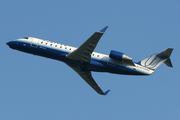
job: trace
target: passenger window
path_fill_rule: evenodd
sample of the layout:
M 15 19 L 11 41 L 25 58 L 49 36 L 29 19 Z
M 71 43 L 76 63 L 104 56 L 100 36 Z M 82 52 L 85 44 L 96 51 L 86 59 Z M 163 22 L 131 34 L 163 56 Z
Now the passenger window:
M 62 46 L 59 47 L 62 48 Z
M 42 41 L 41 44 L 43 43 Z
M 57 45 L 54 46 L 57 47 Z
M 67 49 L 67 47 L 64 48 Z
M 46 44 L 47 46 L 47 43 Z
M 51 44 L 50 44 L 51 46 L 53 45 Z
M 71 50 L 71 49 L 72 48 L 68 49 Z
M 96 56 L 99 57 L 99 55 Z

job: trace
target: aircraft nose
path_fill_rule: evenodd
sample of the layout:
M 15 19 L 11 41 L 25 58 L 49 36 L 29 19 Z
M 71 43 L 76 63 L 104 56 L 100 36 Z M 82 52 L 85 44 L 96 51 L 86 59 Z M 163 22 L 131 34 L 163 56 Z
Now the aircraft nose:
M 8 42 L 5 44 L 9 46 L 10 42 Z
M 8 45 L 10 48 L 15 49 L 15 43 L 12 41 L 8 42 L 5 44 Z

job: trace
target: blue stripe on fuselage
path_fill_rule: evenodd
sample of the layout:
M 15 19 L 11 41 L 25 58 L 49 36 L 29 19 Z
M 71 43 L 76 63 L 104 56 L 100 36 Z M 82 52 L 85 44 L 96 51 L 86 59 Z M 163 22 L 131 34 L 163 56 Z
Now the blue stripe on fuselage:
M 64 62 L 75 67 L 80 67 L 81 63 L 78 61 L 71 60 L 67 58 L 66 59 L 66 55 L 73 51 L 71 51 L 51 46 L 41 44 L 37 44 L 37 47 L 36 45 L 32 45 L 32 43 L 28 41 L 23 41 L 19 40 L 17 41 L 11 41 L 11 43 L 10 47 L 17 50 L 32 54 L 57 60 Z M 146 74 L 139 71 L 138 71 L 126 66 L 111 62 L 111 61 L 104 60 L 102 57 L 102 59 L 94 57 L 91 58 L 91 63 L 85 63 L 86 65 L 86 69 L 91 71 L 102 72 L 108 72 L 116 74 L 120 74 L 137 75 L 146 75 Z

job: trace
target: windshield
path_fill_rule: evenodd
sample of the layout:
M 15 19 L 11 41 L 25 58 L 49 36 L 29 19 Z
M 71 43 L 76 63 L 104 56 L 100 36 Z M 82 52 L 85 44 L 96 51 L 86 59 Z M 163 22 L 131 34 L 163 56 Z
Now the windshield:
M 29 39 L 29 37 L 25 37 L 22 39 Z

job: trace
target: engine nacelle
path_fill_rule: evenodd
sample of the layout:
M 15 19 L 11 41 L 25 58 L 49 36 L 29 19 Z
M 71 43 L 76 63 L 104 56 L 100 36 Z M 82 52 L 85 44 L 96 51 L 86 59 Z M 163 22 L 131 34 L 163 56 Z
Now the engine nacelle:
M 124 53 L 112 50 L 111 51 L 109 55 L 110 58 L 116 60 L 120 61 L 125 60 L 131 60 L 133 59 L 125 55 L 124 54 Z

